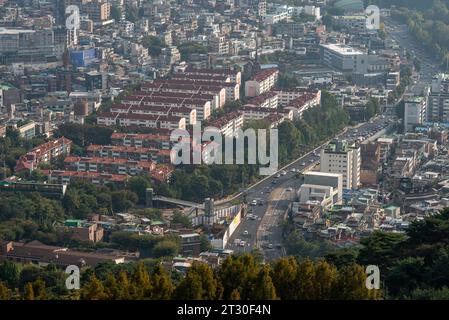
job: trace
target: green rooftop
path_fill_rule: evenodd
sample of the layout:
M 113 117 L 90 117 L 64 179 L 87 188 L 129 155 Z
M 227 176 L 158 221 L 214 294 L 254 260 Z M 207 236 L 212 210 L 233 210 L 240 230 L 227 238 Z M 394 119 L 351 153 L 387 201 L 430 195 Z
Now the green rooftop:
M 15 87 L 8 83 L 0 83 L 0 90 L 6 90 L 15 88 Z

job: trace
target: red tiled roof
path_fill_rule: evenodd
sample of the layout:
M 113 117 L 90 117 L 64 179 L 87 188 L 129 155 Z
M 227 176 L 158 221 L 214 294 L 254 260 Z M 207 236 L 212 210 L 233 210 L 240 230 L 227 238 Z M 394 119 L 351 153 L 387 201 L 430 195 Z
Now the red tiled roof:
M 260 71 L 253 76 L 251 80 L 257 81 L 260 82 L 265 80 L 274 74 L 278 72 L 278 69 L 276 68 L 267 68 L 269 69 L 264 69 Z

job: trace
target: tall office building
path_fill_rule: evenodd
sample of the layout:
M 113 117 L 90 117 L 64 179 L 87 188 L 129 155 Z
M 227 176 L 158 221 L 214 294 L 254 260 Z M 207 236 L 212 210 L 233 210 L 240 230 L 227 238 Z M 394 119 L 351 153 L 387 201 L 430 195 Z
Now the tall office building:
M 358 189 L 360 182 L 361 153 L 359 146 L 351 145 L 345 140 L 340 141 L 335 140 L 330 143 L 321 151 L 320 168 L 320 172 L 335 173 L 343 174 L 343 187 L 347 189 Z
M 432 81 L 431 88 L 428 100 L 428 120 L 434 122 L 449 122 L 449 74 L 438 74 L 433 77 Z

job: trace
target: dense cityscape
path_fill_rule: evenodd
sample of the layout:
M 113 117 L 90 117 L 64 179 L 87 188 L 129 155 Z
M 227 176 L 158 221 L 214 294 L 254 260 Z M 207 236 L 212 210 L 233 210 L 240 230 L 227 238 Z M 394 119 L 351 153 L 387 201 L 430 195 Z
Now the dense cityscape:
M 381 0 L 0 0 L 0 300 L 422 300 L 449 299 L 449 47 L 449 0 Z

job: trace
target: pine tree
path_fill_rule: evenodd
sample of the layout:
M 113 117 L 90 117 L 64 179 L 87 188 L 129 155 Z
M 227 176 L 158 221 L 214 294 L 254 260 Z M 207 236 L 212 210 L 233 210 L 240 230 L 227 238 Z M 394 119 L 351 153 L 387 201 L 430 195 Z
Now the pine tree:
M 378 298 L 369 292 L 374 290 L 366 289 L 366 275 L 363 267 L 357 264 L 351 264 L 339 270 L 335 296 L 339 299 L 346 300 L 362 300 Z
M 173 293 L 174 288 L 171 280 L 161 265 L 157 265 L 155 268 L 151 278 L 151 281 L 153 285 L 151 298 L 155 300 L 166 300 L 170 299 Z
M 46 286 L 44 281 L 40 278 L 38 278 L 38 279 L 34 281 L 32 285 L 34 294 L 36 300 L 45 300 L 47 299 L 47 295 L 45 286 Z
M 276 291 L 272 279 L 270 275 L 270 266 L 264 266 L 260 271 L 255 282 L 254 290 L 251 296 L 251 299 L 260 300 L 277 300 Z
M 180 300 L 203 300 L 202 293 L 203 290 L 200 278 L 196 273 L 189 270 L 186 275 L 184 279 L 179 283 L 174 292 L 175 299 Z
M 104 285 L 105 293 L 107 297 L 108 300 L 116 300 L 120 298 L 120 290 L 116 279 L 112 273 L 108 273 L 105 280 L 103 284 Z
M 33 288 L 32 283 L 27 283 L 25 286 L 24 290 L 23 299 L 26 300 L 35 300 L 35 297 Z
M 297 262 L 294 257 L 286 257 L 278 259 L 276 262 L 271 273 L 271 277 L 275 286 L 277 294 L 282 300 L 294 299 L 297 292 L 297 288 L 295 280 L 297 273 L 298 266 Z
M 89 279 L 89 281 L 81 290 L 81 299 L 84 300 L 100 300 L 108 298 L 105 292 L 104 287 L 100 280 L 94 275 Z
M 118 291 L 118 295 L 117 299 L 124 300 L 128 300 L 132 299 L 131 296 L 130 292 L 135 290 L 130 288 L 134 286 L 134 285 L 130 283 L 127 273 L 124 271 L 120 271 L 118 276 L 117 285 Z
M 315 295 L 315 286 L 314 282 L 315 278 L 315 267 L 312 261 L 308 259 L 300 262 L 298 266 L 295 283 L 297 287 L 297 295 L 292 299 L 305 300 L 309 300 L 314 299 Z
M 315 265 L 315 299 L 322 300 L 332 299 L 338 277 L 338 273 L 336 268 L 328 263 L 324 261 L 318 261 Z
M 9 288 L 3 283 L 5 282 L 0 282 L 0 300 L 10 300 L 11 298 L 11 292 Z
M 146 268 L 144 264 L 141 262 L 137 264 L 135 269 L 132 275 L 132 282 L 133 286 L 129 289 L 133 289 L 131 293 L 134 299 L 146 299 L 150 298 L 151 294 L 151 282 L 150 277 Z

